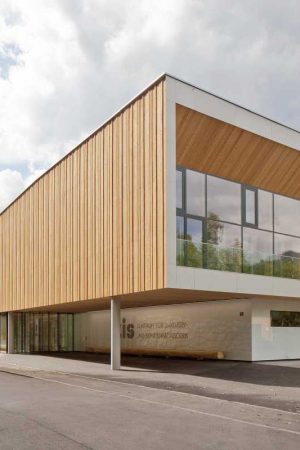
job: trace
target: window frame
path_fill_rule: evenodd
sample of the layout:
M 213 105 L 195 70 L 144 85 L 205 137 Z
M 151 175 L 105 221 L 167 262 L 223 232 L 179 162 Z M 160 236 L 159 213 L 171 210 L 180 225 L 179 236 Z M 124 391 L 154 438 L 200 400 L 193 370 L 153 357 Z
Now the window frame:
M 242 199 L 241 203 L 242 207 L 242 225 L 245 227 L 251 228 L 258 229 L 258 189 L 255 187 L 247 185 L 241 184 L 242 188 L 241 193 L 242 191 Z M 255 192 L 254 193 L 254 215 L 255 219 L 254 223 L 247 222 L 246 218 L 247 216 L 247 191 Z
M 181 167 L 176 167 L 176 211 L 177 215 L 180 215 L 181 212 L 183 215 L 186 208 L 186 180 L 185 169 Z M 181 172 L 181 190 L 182 196 L 181 203 L 182 207 L 180 208 L 177 207 L 177 172 Z

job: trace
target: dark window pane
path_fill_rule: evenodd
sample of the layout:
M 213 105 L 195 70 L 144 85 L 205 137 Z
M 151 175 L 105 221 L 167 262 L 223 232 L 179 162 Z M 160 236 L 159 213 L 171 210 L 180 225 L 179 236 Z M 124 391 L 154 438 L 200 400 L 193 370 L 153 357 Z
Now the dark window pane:
M 207 185 L 208 219 L 223 220 L 240 224 L 241 222 L 241 185 L 230 181 L 210 176 L 207 176 Z
M 5 314 L 0 314 L 0 351 L 6 351 L 7 349 L 7 315 Z
M 243 228 L 243 271 L 247 273 L 253 273 L 261 275 L 272 275 L 273 263 L 273 238 L 272 233 L 255 229 L 249 228 Z
M 205 175 L 191 170 L 186 170 L 186 203 L 187 213 L 192 215 L 205 216 Z
M 182 209 L 183 205 L 182 204 L 182 171 L 177 170 L 176 173 L 176 207 Z
M 274 236 L 275 251 L 274 264 L 274 275 L 281 277 L 294 278 L 300 279 L 300 239 L 275 233 Z
M 290 234 L 297 236 L 300 236 L 300 202 L 297 200 L 274 194 L 274 224 L 275 232 Z
M 207 266 L 209 269 L 230 271 L 241 272 L 241 227 L 237 225 L 233 225 L 215 221 L 208 221 L 207 226 Z
M 271 318 L 271 326 L 274 327 L 300 327 L 300 312 L 296 311 L 272 311 L 270 312 Z
M 273 212 L 272 197 L 273 197 L 272 193 L 260 190 L 258 190 L 258 224 L 259 228 L 260 228 L 273 231 Z
M 256 221 L 256 207 L 255 203 L 256 197 L 256 191 L 252 190 L 246 188 L 245 194 L 245 212 L 246 218 L 245 216 L 246 223 L 255 225 Z

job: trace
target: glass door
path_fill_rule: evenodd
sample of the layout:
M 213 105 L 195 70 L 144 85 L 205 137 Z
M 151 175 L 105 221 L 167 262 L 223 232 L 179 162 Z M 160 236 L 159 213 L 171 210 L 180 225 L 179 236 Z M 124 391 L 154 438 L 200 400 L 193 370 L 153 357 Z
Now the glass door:
M 74 328 L 73 321 L 73 314 L 69 313 L 24 313 L 14 313 L 14 351 L 17 353 L 42 352 L 73 351 L 74 346 L 73 341 Z M 6 314 L 0 314 L 0 351 L 6 351 L 7 321 Z
M 7 350 L 7 314 L 0 314 L 0 351 L 2 352 L 6 352 Z
M 59 314 L 59 351 L 73 351 L 73 314 Z
M 49 319 L 49 351 L 57 351 L 59 350 L 58 345 L 58 314 L 56 313 L 52 313 L 48 315 Z

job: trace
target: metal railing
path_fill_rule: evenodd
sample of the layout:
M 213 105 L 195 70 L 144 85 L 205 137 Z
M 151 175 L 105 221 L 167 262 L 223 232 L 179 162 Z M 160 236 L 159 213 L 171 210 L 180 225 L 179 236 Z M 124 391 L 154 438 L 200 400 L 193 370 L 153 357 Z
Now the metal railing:
M 196 243 L 189 240 L 177 239 L 177 265 L 181 266 L 226 271 L 247 273 L 268 276 L 272 276 L 296 279 L 300 279 L 300 258 L 290 256 L 269 254 L 261 252 L 249 252 L 244 250 L 240 247 L 226 247 L 209 243 Z

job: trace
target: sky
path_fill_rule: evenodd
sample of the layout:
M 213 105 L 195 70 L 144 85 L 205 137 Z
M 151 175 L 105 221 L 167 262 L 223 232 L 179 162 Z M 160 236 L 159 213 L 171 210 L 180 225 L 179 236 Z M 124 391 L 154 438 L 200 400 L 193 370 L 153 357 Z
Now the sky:
M 126 0 L 0 0 L 0 211 L 39 176 L 80 142 L 148 84 L 165 71 L 196 85 L 300 131 L 300 0 Z

